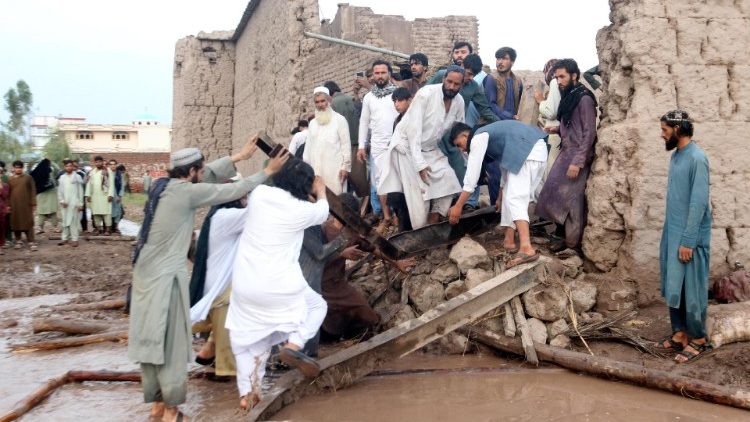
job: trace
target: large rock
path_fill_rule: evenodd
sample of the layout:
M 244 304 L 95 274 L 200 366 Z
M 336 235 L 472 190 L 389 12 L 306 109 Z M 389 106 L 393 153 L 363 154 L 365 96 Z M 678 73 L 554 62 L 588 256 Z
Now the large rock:
M 445 284 L 447 284 L 459 278 L 459 271 L 457 266 L 451 262 L 446 262 L 434 269 L 430 275 L 433 280 Z
M 397 326 L 404 322 L 409 321 L 417 317 L 417 316 L 412 307 L 406 304 L 395 304 L 387 307 L 380 312 L 379 313 L 383 322 L 384 329 L 389 329 Z
M 583 260 L 579 257 L 574 255 L 568 258 L 561 261 L 561 262 L 565 268 L 565 273 L 566 277 L 571 278 L 575 278 L 581 273 L 583 265 Z
M 579 279 L 577 279 L 569 284 L 569 287 L 574 307 L 575 313 L 586 312 L 593 308 L 596 303 L 597 295 L 597 289 L 595 284 Z
M 560 335 L 555 336 L 550 342 L 550 346 L 562 348 L 570 348 L 571 344 L 571 340 L 568 336 L 560 334 Z
M 467 291 L 465 283 L 463 280 L 457 280 L 450 283 L 446 286 L 445 291 L 445 297 L 447 301 Z
M 547 325 L 547 329 L 549 338 L 554 338 L 561 334 L 565 332 L 570 328 L 567 321 L 563 319 L 558 320 L 553 322 Z
M 444 289 L 442 284 L 432 280 L 426 275 L 419 275 L 411 278 L 408 282 L 408 296 L 411 301 L 419 312 L 423 313 L 435 307 L 444 300 Z
M 469 270 L 478 267 L 489 270 L 493 269 L 493 263 L 484 247 L 469 237 L 464 237 L 453 247 L 448 257 L 456 263 L 461 273 L 465 273 Z
M 536 318 L 528 318 L 527 323 L 532 339 L 536 343 L 545 344 L 547 340 L 548 336 L 547 328 L 545 324 L 540 320 Z
M 527 314 L 543 321 L 551 322 L 568 317 L 567 310 L 568 300 L 565 294 L 560 287 L 537 285 L 522 295 L 522 300 Z
M 465 280 L 465 286 L 467 290 L 470 290 L 477 286 L 494 277 L 494 272 L 490 271 L 480 268 L 473 268 L 467 271 Z

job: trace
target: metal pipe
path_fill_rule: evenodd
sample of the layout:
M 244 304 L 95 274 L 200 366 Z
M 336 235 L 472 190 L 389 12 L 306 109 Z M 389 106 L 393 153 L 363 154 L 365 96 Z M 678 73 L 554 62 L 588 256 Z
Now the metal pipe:
M 395 56 L 404 59 L 408 60 L 410 56 L 406 54 L 390 50 L 369 45 L 363 44 L 341 39 L 310 32 L 304 32 L 304 35 L 311 38 L 314 38 L 333 43 L 362 49 L 380 53 Z

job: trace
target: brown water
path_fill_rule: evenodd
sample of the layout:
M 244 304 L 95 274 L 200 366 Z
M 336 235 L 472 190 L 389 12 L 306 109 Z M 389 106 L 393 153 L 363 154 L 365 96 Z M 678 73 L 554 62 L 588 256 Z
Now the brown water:
M 372 376 L 349 388 L 324 395 L 306 398 L 284 409 L 275 416 L 274 420 L 313 421 L 562 421 L 750 421 L 750 412 L 700 402 L 653 390 L 582 376 L 551 366 L 533 369 L 520 362 L 485 356 L 438 357 L 416 354 L 391 362 Z M 57 351 L 14 354 L 7 353 L 6 345 L 15 341 L 15 333 L 29 329 L 30 321 L 36 307 L 70 301 L 71 295 L 0 300 L 0 316 L 18 317 L 19 327 L 3 330 L 0 339 L 0 414 L 10 410 L 16 402 L 32 392 L 49 379 L 70 370 L 134 370 L 138 367 L 127 360 L 125 344 L 107 343 Z M 25 417 L 23 421 L 82 421 L 93 420 L 122 421 L 145 420 L 150 406 L 143 404 L 140 385 L 132 383 L 86 383 L 62 387 Z M 187 404 L 181 407 L 185 413 L 200 421 L 225 421 L 243 419 L 237 408 L 238 401 L 235 383 L 215 383 L 204 380 L 191 380 Z

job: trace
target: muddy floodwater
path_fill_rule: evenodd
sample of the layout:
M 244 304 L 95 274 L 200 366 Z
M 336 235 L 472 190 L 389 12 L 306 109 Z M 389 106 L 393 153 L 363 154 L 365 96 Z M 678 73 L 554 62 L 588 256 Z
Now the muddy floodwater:
M 626 384 L 595 379 L 550 366 L 532 369 L 517 361 L 510 361 L 490 356 L 438 357 L 417 354 L 392 362 L 352 387 L 320 396 L 308 397 L 282 410 L 272 420 L 309 421 L 573 421 L 750 421 L 750 412 L 705 403 Z M 93 420 L 122 421 L 145 420 L 149 406 L 142 404 L 140 385 L 133 383 L 85 383 L 63 387 L 25 417 L 23 421 L 70 421 Z M 125 347 L 118 345 L 97 345 L 63 353 L 47 353 L 39 355 L 5 355 L 3 361 L 3 397 L 0 402 L 5 410 L 45 379 L 68 368 L 109 368 L 121 370 L 135 369 L 124 357 Z M 242 420 L 244 415 L 237 410 L 236 387 L 234 383 L 216 383 L 205 380 L 191 380 L 185 413 L 200 421 L 221 421 Z

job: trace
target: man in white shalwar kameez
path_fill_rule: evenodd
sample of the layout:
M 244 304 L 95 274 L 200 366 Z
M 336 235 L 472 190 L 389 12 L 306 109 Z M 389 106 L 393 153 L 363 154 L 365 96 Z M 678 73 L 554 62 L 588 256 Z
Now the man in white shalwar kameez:
M 265 364 L 273 345 L 286 342 L 280 353 L 282 361 L 298 368 L 308 377 L 315 377 L 319 371 L 317 363 L 300 352 L 307 341 L 315 336 L 326 315 L 327 307 L 322 297 L 311 289 L 302 273 L 299 262 L 304 230 L 309 227 L 321 224 L 328 218 L 329 208 L 326 198 L 325 186 L 309 165 L 299 160 L 291 160 L 273 180 L 275 187 L 259 186 L 250 194 L 247 209 L 252 218 L 246 220 L 235 262 L 229 311 L 225 328 L 230 329 L 230 339 L 237 366 L 237 380 L 241 407 L 245 409 L 252 407 L 260 400 L 262 379 L 265 372 Z M 312 194 L 315 203 L 308 199 Z
M 62 245 L 66 244 L 70 241 L 71 246 L 77 247 L 80 228 L 81 213 L 83 209 L 84 193 L 84 184 L 83 180 L 75 171 L 74 163 L 70 160 L 64 160 L 65 173 L 59 177 L 59 185 L 57 191 L 57 195 L 61 208 L 62 214 L 61 223 L 62 229 L 61 242 L 57 245 Z
M 447 157 L 439 149 L 438 144 L 442 136 L 456 122 L 464 122 L 464 103 L 462 97 L 457 95 L 463 83 L 464 68 L 456 66 L 449 66 L 442 85 L 429 85 L 420 89 L 415 96 L 408 110 L 396 128 L 387 153 L 382 156 L 379 164 L 383 169 L 377 194 L 384 195 L 391 192 L 404 192 L 412 226 L 415 230 L 429 223 L 435 223 L 447 215 L 453 195 L 461 191 L 461 186 L 455 173 L 449 164 Z
M 349 129 L 346 119 L 340 114 L 334 111 L 330 105 L 331 99 L 328 89 L 324 87 L 314 88 L 315 118 L 309 123 L 308 136 L 303 154 L 303 160 L 311 165 L 316 175 L 321 177 L 326 186 L 337 195 L 345 191 L 345 184 L 351 169 L 351 149 Z
M 373 78 L 375 83 L 370 92 L 365 95 L 362 101 L 362 110 L 359 125 L 359 141 L 357 159 L 362 163 L 367 163 L 367 158 L 365 146 L 369 131 L 370 137 L 370 152 L 371 156 L 370 181 L 373 188 L 377 189 L 382 173 L 382 168 L 378 166 L 382 155 L 386 154 L 394 129 L 393 125 L 398 114 L 391 96 L 396 87 L 390 80 L 392 71 L 390 63 L 383 60 L 377 60 L 372 64 Z M 381 231 L 388 227 L 391 221 L 391 213 L 387 201 L 387 195 L 379 195 L 378 199 L 383 213 L 383 221 L 379 229 Z

